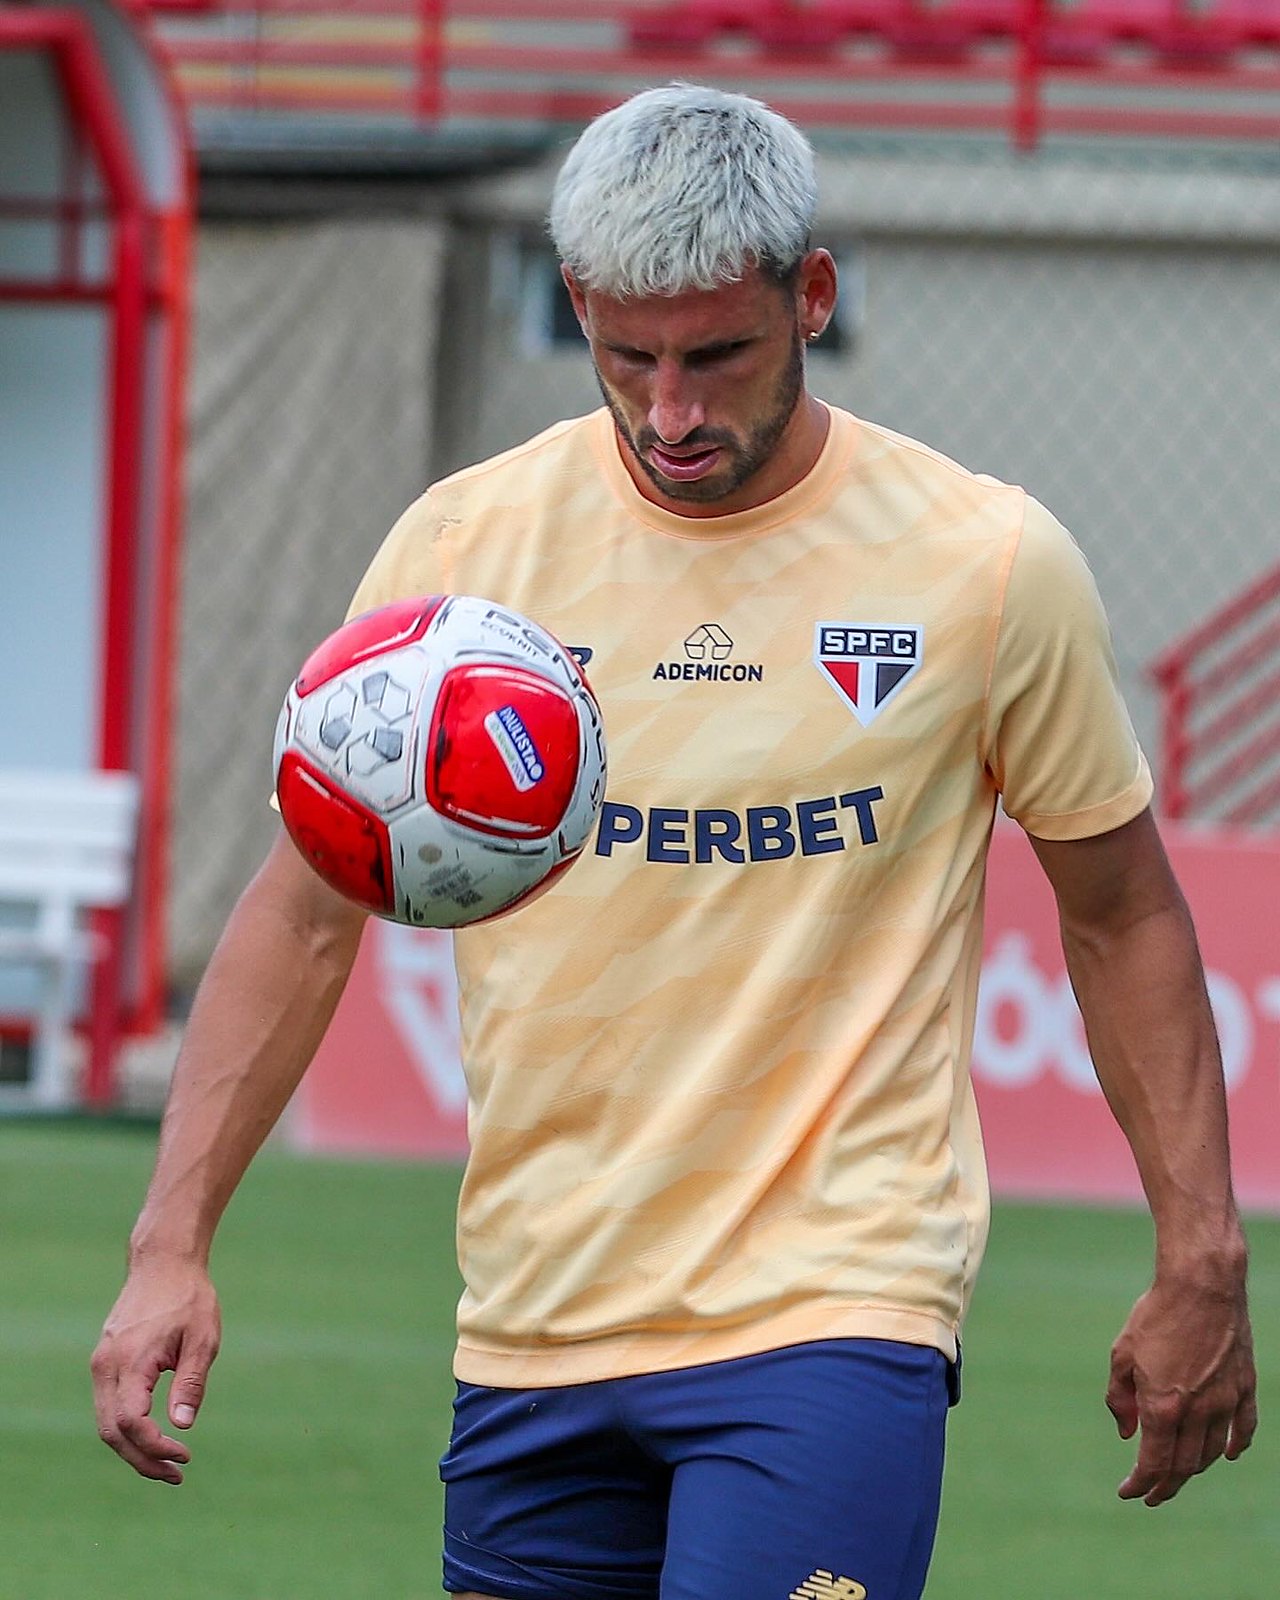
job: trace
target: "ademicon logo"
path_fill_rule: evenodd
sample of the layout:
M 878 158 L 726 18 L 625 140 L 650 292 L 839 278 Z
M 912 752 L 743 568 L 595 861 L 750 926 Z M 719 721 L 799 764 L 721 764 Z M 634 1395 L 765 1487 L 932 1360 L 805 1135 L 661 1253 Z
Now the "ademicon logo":
M 655 680 L 675 680 L 687 682 L 761 682 L 764 675 L 763 663 L 731 662 L 735 642 L 723 626 L 714 622 L 704 622 L 692 631 L 683 642 L 685 661 L 657 662 L 652 675 Z
M 973 1047 L 973 1075 L 995 1087 L 1012 1090 L 1026 1086 L 1048 1073 L 1080 1093 L 1102 1094 L 1090 1056 L 1079 1011 L 1065 970 L 1047 974 L 1036 961 L 1029 939 L 1021 932 L 1005 931 L 982 966 Z M 1211 970 L 1206 973 L 1207 987 L 1218 1030 L 1227 1089 L 1240 1085 L 1251 1068 L 1260 1024 L 1280 1021 L 1280 974 L 1262 978 L 1250 992 L 1231 975 Z

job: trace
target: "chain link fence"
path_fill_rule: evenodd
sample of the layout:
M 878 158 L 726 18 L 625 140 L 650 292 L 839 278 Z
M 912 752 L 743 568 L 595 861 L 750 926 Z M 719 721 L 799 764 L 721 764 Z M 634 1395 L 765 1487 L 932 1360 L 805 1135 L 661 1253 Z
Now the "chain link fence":
M 954 241 L 939 251 L 889 243 L 869 250 L 869 315 L 885 332 L 869 335 L 871 414 L 974 467 L 1027 486 L 1071 528 L 1086 551 L 1108 606 L 1125 691 L 1154 764 L 1161 710 L 1150 670 L 1156 657 L 1280 558 L 1280 392 L 1257 336 L 1280 289 L 1280 261 L 1259 250 L 1146 243 L 990 244 Z
M 276 826 L 268 805 L 272 735 L 284 690 L 306 653 L 340 621 L 348 597 L 386 530 L 427 481 L 443 230 L 430 220 L 347 217 L 320 221 L 208 221 L 201 226 L 195 280 L 195 334 L 190 391 L 188 505 L 180 609 L 170 953 L 173 982 L 183 991 L 194 983 L 240 890 L 259 864 Z
M 1176 162 L 1168 151 L 1028 162 L 861 149 L 825 152 L 820 238 L 837 252 L 845 289 L 841 339 L 811 356 L 810 383 L 821 396 L 917 438 L 977 469 L 1026 485 L 1072 528 L 1087 552 L 1109 607 L 1127 696 L 1154 762 L 1161 714 L 1149 667 L 1158 655 L 1280 560 L 1280 396 L 1271 329 L 1280 295 L 1280 180 L 1248 163 Z M 557 418 L 593 408 L 599 396 L 572 321 L 556 311 L 557 277 L 541 229 L 551 165 L 471 184 L 441 201 L 441 220 L 346 215 L 322 221 L 207 221 L 200 236 L 179 706 L 172 962 L 178 985 L 189 988 L 274 827 L 266 808 L 271 734 L 282 690 L 304 654 L 333 624 L 384 531 L 430 476 L 509 446 Z

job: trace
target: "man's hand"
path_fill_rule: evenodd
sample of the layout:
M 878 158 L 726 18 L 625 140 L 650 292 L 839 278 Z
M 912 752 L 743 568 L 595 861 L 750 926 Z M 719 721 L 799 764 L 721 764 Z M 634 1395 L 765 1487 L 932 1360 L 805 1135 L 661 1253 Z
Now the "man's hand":
M 1242 1272 L 1237 1285 L 1211 1290 L 1184 1283 L 1166 1288 L 1159 1280 L 1138 1301 L 1113 1347 L 1106 1402 L 1124 1439 L 1142 1430 L 1136 1464 L 1119 1488 L 1120 1497 L 1159 1505 L 1175 1496 L 1190 1477 L 1206 1469 L 1221 1456 L 1233 1461 L 1250 1445 L 1257 1423 L 1256 1376 Z
M 220 1345 L 220 1317 L 215 1291 L 204 1269 L 191 1264 L 170 1262 L 134 1268 L 106 1323 L 91 1364 L 99 1436 L 143 1477 L 176 1485 L 183 1481 L 182 1467 L 191 1459 L 187 1445 L 163 1432 L 150 1415 L 154 1389 L 162 1373 L 174 1371 L 168 1402 L 168 1419 L 176 1429 L 192 1426 L 204 1395 L 208 1372 Z

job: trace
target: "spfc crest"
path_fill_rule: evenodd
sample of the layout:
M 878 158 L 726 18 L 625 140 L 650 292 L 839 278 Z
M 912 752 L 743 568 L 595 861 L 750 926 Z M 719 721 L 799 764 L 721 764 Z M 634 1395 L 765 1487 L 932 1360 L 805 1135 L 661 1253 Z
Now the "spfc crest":
M 814 662 L 864 727 L 870 723 L 917 672 L 922 663 L 922 628 L 918 625 L 879 625 L 821 621 L 815 627 Z

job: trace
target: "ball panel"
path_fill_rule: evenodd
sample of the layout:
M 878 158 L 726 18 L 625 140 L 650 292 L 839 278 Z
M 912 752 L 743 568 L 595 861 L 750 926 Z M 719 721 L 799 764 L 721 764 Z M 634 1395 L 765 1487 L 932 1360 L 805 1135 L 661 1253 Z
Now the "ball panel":
M 419 709 L 424 695 L 433 700 L 435 678 L 425 644 L 388 649 L 337 674 L 304 698 L 293 692 L 287 697 L 292 716 L 284 742 L 308 757 L 315 768 L 327 772 L 337 786 L 374 814 L 388 818 L 398 807 L 422 799 Z
M 428 803 L 443 815 L 482 831 L 512 838 L 543 839 L 554 833 L 571 801 L 578 778 L 581 737 L 576 709 L 569 695 L 543 677 L 518 666 L 486 663 L 456 666 L 446 674 L 438 694 L 427 744 L 426 787 Z
M 296 681 L 296 691 L 300 697 L 305 697 L 349 668 L 375 654 L 400 647 L 422 638 L 446 599 L 442 596 L 428 596 L 412 600 L 395 602 L 353 618 L 331 635 L 307 658 Z
M 442 818 L 427 806 L 420 806 L 392 822 L 389 829 L 395 878 L 395 915 L 398 920 L 417 926 L 462 927 L 497 913 L 538 883 L 560 858 L 552 840 L 514 846 Z
M 558 881 L 579 858 L 581 850 L 560 859 L 541 879 L 518 893 L 498 910 L 474 919 L 475 923 L 496 921 L 538 899 Z
M 390 842 L 386 825 L 295 751 L 285 750 L 277 775 L 277 798 L 287 830 L 305 859 L 330 886 L 365 908 L 384 915 L 394 910 L 394 892 Z

